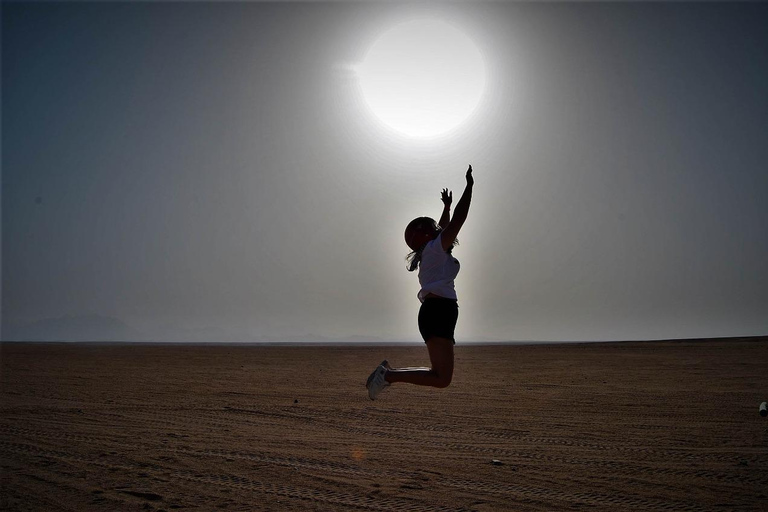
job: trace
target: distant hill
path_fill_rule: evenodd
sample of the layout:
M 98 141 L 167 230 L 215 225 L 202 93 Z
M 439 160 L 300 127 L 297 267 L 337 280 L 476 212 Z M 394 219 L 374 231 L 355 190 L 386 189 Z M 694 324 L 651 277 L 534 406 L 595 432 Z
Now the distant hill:
M 7 341 L 133 341 L 146 339 L 145 335 L 116 318 L 92 314 L 93 315 L 69 315 L 57 318 L 49 318 L 25 324 L 4 323 L 2 332 L 3 339 Z

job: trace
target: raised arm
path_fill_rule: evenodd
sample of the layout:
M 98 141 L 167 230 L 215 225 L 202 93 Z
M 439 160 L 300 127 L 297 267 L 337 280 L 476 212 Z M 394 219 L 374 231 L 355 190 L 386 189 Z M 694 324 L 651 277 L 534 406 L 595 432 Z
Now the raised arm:
M 446 227 L 450 221 L 450 208 L 452 201 L 452 192 L 447 189 L 442 189 L 441 195 L 441 199 L 444 204 L 444 208 L 438 224 L 442 228 Z
M 443 229 L 441 239 L 443 250 L 447 250 L 451 247 L 457 236 L 467 217 L 469 208 L 471 201 L 474 182 L 471 164 L 466 172 L 466 187 L 454 211 L 453 217 L 445 228 Z

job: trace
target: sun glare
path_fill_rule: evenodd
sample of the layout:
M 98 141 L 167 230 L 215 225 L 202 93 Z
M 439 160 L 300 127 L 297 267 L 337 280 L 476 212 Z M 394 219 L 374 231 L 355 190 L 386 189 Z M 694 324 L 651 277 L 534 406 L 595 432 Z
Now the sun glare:
M 481 53 L 469 37 L 451 25 L 440 20 L 415 20 L 398 25 L 384 33 L 372 44 L 363 61 L 356 69 L 363 96 L 371 111 L 387 126 L 407 136 L 423 138 L 441 135 L 457 127 L 470 116 L 480 101 L 485 85 L 485 68 Z

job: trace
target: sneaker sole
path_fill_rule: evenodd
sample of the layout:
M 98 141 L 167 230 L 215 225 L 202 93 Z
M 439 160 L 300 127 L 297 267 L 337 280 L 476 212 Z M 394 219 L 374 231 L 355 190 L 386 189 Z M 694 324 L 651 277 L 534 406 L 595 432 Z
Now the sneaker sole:
M 376 368 L 369 377 L 366 384 L 366 387 L 368 390 L 369 399 L 373 401 L 377 398 L 371 395 L 370 383 L 373 379 L 378 371 L 380 367 L 384 367 L 385 369 L 389 369 L 388 361 L 384 360 L 381 364 L 376 367 Z M 380 389 L 378 395 L 384 389 Z
M 366 383 L 366 388 L 369 388 L 371 381 L 372 381 L 379 366 L 384 366 L 385 368 L 389 368 L 388 363 L 388 362 L 385 358 L 376 368 L 370 375 L 367 380 Z

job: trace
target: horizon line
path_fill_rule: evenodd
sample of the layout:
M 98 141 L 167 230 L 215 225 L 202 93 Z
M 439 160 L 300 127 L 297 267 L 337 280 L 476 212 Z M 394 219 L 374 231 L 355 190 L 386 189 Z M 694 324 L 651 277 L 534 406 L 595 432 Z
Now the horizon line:
M 106 340 L 102 341 L 68 340 L 0 340 L 0 344 L 5 343 L 22 344 L 20 343 L 35 344 L 125 345 L 169 345 L 224 346 L 299 347 L 346 347 L 387 346 L 421 346 L 424 341 L 402 340 L 352 341 L 330 340 L 326 339 L 318 341 L 222 341 L 152 340 L 148 341 L 132 340 Z M 462 341 L 459 345 L 485 346 L 492 345 L 534 345 L 614 343 L 675 342 L 739 341 L 768 341 L 768 334 L 762 335 L 673 338 L 614 339 L 604 340 L 513 340 L 487 341 Z

